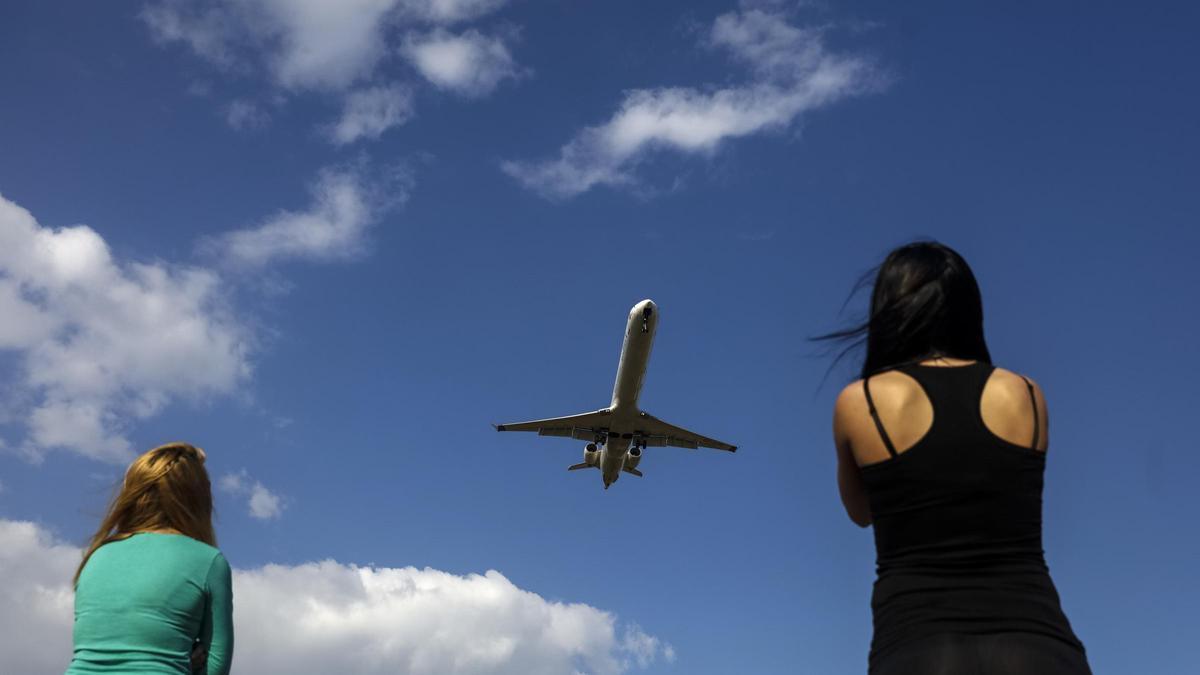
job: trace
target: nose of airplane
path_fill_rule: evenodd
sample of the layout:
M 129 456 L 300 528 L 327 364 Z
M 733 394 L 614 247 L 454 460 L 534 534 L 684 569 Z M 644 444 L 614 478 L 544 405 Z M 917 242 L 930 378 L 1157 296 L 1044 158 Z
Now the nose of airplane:
M 645 299 L 636 305 L 636 310 L 640 311 L 642 317 L 648 319 L 654 314 L 657 309 L 656 303 L 649 299 Z

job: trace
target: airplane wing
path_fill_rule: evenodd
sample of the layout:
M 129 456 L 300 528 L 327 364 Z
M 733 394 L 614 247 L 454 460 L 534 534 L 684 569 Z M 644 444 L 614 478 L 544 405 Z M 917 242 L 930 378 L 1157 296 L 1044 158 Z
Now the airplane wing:
M 607 408 L 596 411 L 561 417 L 514 423 L 494 425 L 497 431 L 532 431 L 544 436 L 555 436 L 572 437 L 582 440 L 595 441 L 596 434 L 607 432 L 611 413 Z
M 737 446 L 707 437 L 670 424 L 643 412 L 640 417 L 638 430 L 645 440 L 647 446 L 656 447 L 670 446 L 694 449 L 698 447 L 707 447 L 732 452 L 736 452 Z

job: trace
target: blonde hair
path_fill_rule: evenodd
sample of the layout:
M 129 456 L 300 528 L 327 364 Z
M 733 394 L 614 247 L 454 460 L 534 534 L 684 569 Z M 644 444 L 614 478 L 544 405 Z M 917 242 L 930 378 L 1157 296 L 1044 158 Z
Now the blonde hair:
M 109 506 L 99 528 L 92 537 L 72 582 L 77 584 L 81 573 L 93 553 L 105 544 L 127 538 L 137 532 L 170 529 L 213 546 L 217 544 L 212 522 L 212 498 L 210 481 L 204 465 L 205 455 L 202 449 L 183 442 L 176 442 L 153 448 L 135 459 L 126 471 L 123 485 Z

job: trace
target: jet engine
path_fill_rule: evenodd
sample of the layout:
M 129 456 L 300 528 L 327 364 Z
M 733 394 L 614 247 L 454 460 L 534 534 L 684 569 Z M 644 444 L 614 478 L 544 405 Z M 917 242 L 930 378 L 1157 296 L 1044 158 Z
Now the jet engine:
M 584 463 L 590 466 L 599 466 L 601 453 L 599 448 L 596 443 L 592 442 L 585 445 L 584 452 Z
M 624 463 L 624 469 L 635 469 L 640 461 L 642 453 L 641 449 L 637 447 L 631 447 L 628 451 Z

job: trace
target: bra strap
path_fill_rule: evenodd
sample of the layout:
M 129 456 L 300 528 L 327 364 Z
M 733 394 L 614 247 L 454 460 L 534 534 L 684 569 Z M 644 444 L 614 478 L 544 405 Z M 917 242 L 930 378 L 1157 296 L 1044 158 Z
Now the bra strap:
M 869 389 L 868 378 L 864 378 L 863 383 L 863 387 L 867 402 L 870 414 L 879 433 L 891 457 L 895 458 L 897 453 L 878 415 Z
M 1036 450 L 1038 445 L 1040 425 L 1039 420 L 1037 403 L 1032 384 L 1023 374 L 1022 378 L 1025 382 L 1027 386 L 1031 400 L 1034 416 L 1034 430 L 1033 435 L 1032 448 Z

